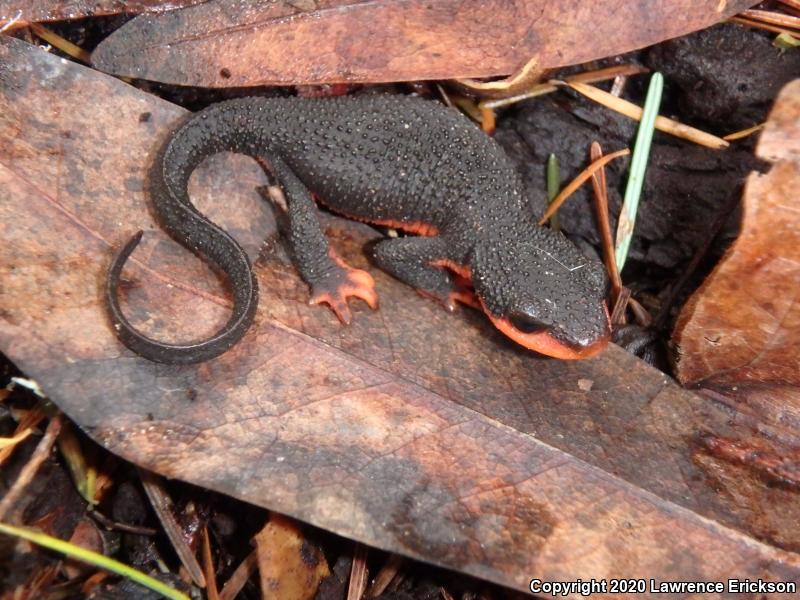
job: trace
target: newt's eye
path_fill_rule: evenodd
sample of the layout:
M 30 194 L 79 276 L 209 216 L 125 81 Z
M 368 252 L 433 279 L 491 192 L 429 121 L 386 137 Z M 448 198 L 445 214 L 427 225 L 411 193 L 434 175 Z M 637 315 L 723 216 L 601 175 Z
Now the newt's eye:
M 509 315 L 509 320 L 515 329 L 528 334 L 544 332 L 549 329 L 548 325 L 529 315 L 521 312 L 514 312 Z

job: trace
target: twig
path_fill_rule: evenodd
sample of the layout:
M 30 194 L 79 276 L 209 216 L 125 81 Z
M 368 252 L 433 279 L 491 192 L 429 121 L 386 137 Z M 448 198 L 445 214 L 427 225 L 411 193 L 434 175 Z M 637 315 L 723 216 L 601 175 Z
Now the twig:
M 743 10 L 740 15 L 745 18 L 789 29 L 800 29 L 800 18 L 776 12 L 753 9 Z
M 630 297 L 628 301 L 628 307 L 634 315 L 638 325 L 646 328 L 652 324 L 653 320 L 648 311 L 634 298 Z
M 18 432 L 15 432 L 13 436 L 9 437 L 0 437 L 0 450 L 7 450 L 15 448 L 18 444 L 26 439 L 34 431 L 29 427 L 27 427 Z
M 368 552 L 368 547 L 356 542 L 355 544 L 349 584 L 348 589 L 347 600 L 361 600 L 367 584 L 367 575 L 366 560 Z
M 631 290 L 626 287 L 622 287 L 613 306 L 611 317 L 611 322 L 613 327 L 617 327 L 617 326 L 626 324 L 625 312 L 631 299 Z
M 484 96 L 494 97 L 517 93 L 521 90 L 531 86 L 538 81 L 543 72 L 539 65 L 538 57 L 533 57 L 518 70 L 507 78 L 495 81 L 485 82 L 473 79 L 457 79 L 454 83 L 472 93 Z
M 455 106 L 464 113 L 471 119 L 477 123 L 482 123 L 483 117 L 482 111 L 478 107 L 476 103 L 470 97 L 454 95 L 451 99 Z
M 162 479 L 154 473 L 140 468 L 139 472 L 145 492 L 169 539 L 176 553 L 195 585 L 201 588 L 206 588 L 205 576 L 193 552 L 184 538 L 183 533 L 173 514 L 173 503 L 163 486 Z
M 648 68 L 635 64 L 620 65 L 582 73 L 565 77 L 564 81 L 571 82 L 596 83 L 622 76 L 628 76 L 647 72 Z M 524 93 L 500 99 L 480 101 L 479 106 L 483 108 L 495 109 L 510 105 L 524 100 L 558 91 L 558 86 L 552 83 L 546 82 L 534 85 L 530 90 Z
M 27 438 L 33 431 L 33 430 L 45 416 L 38 403 L 34 408 L 26 411 L 19 420 L 14 432 L 13 438 L 1 438 L 4 443 L 14 440 L 14 443 L 10 443 L 0 448 L 0 466 L 11 456 L 18 443 Z
M 455 600 L 453 596 L 450 594 L 448 590 L 443 587 L 440 587 L 439 590 L 442 600 Z
M 758 21 L 737 17 L 732 17 L 728 20 L 731 22 L 750 27 L 764 30 L 776 33 L 788 35 L 792 37 L 798 37 L 798 32 L 775 26 Z
M 604 168 L 600 167 L 592 176 L 592 182 L 594 193 L 597 223 L 602 242 L 602 248 L 605 266 L 611 282 L 612 288 L 611 305 L 613 306 L 619 296 L 622 287 L 622 283 L 615 259 L 613 238 L 611 232 L 608 204 L 607 186 Z M 590 155 L 592 162 L 596 162 L 603 156 L 600 144 L 596 141 L 591 144 Z
M 52 418 L 42 438 L 28 461 L 22 469 L 15 482 L 0 502 L 0 520 L 4 520 L 6 514 L 21 496 L 25 489 L 33 479 L 41 465 L 49 456 L 62 426 L 62 416 L 59 414 Z M 13 518 L 9 520 L 17 520 Z
M 51 31 L 36 23 L 29 23 L 30 29 L 40 38 L 66 54 L 86 64 L 90 64 L 91 60 L 90 53 L 71 42 L 65 39 Z
M 397 554 L 390 554 L 385 563 L 376 576 L 366 596 L 369 598 L 375 598 L 381 595 L 395 578 L 404 562 L 403 557 Z
M 767 124 L 765 123 L 760 123 L 760 124 L 753 126 L 749 128 L 728 134 L 722 138 L 728 141 L 732 141 L 740 139 L 747 137 L 760 130 Z
M 484 132 L 490 135 L 494 134 L 496 127 L 496 119 L 495 112 L 491 109 L 479 106 L 478 107 L 481 117 L 481 127 Z
M 258 566 L 258 559 L 257 550 L 253 550 L 237 567 L 223 587 L 219 595 L 219 600 L 234 600 Z
M 130 525 L 129 524 L 117 522 L 110 519 L 100 512 L 95 508 L 89 510 L 89 515 L 108 530 L 128 533 L 136 535 L 150 536 L 154 536 L 159 532 L 155 529 L 150 527 Z
M 22 14 L 22 10 L 18 9 L 14 17 L 4 23 L 0 29 L 0 33 L 4 32 L 7 30 L 11 29 L 14 25 L 19 23 L 23 25 L 24 21 L 21 21 Z
M 655 120 L 655 128 L 671 135 L 714 149 L 723 149 L 729 146 L 729 143 L 721 138 L 659 115 Z M 563 83 L 589 98 L 632 119 L 641 120 L 643 109 L 637 105 L 612 95 L 596 87 L 578 82 L 565 82 Z
M 621 97 L 628 79 L 628 76 L 619 75 L 614 78 L 609 93 L 614 96 Z
M 448 94 L 441 84 L 437 83 L 436 86 L 437 90 L 442 98 L 442 101 L 450 108 L 454 108 L 453 103 Z
M 600 160 L 593 163 L 587 167 L 567 185 L 549 205 L 543 216 L 539 220 L 539 225 L 544 225 L 550 218 L 571 195 L 576 190 L 587 180 L 591 177 L 593 173 L 607 164 L 614 159 L 623 156 L 630 154 L 629 148 L 625 148 L 604 156 Z
M 210 539 L 207 526 L 204 526 L 202 533 L 202 553 L 204 573 L 207 586 L 206 589 L 207 600 L 220 600 L 218 591 L 213 562 Z

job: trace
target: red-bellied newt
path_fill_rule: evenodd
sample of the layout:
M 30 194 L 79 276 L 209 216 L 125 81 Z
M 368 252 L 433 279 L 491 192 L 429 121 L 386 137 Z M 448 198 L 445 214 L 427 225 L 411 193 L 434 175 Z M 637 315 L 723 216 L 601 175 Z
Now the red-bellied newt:
M 356 220 L 398 228 L 417 235 L 383 240 L 374 247 L 373 260 L 380 268 L 452 309 L 456 300 L 479 306 L 498 329 L 522 346 L 556 358 L 575 359 L 595 355 L 609 339 L 609 319 L 604 300 L 606 282 L 601 263 L 586 257 L 562 234 L 539 226 L 529 207 L 520 176 L 498 144 L 455 111 L 433 101 L 397 95 L 366 95 L 321 99 L 245 97 L 213 105 L 191 116 L 163 145 L 150 172 L 149 191 L 158 223 L 177 241 L 209 261 L 227 276 L 235 302 L 229 321 L 213 337 L 191 344 L 168 344 L 145 337 L 130 324 L 120 309 L 117 290 L 122 267 L 142 236 L 138 233 L 117 254 L 108 273 L 106 291 L 113 324 L 121 341 L 138 354 L 154 361 L 179 364 L 200 362 L 222 354 L 243 336 L 253 319 L 258 299 L 258 284 L 245 252 L 232 237 L 202 215 L 190 202 L 187 191 L 188 178 L 203 159 L 222 150 L 246 154 L 267 164 L 283 189 L 288 209 L 288 245 L 301 276 L 311 287 L 311 303 L 326 303 L 345 324 L 350 320 L 348 297 L 358 297 L 376 309 L 378 300 L 370 274 L 347 265 L 332 251 L 321 229 L 314 198 L 334 212 Z

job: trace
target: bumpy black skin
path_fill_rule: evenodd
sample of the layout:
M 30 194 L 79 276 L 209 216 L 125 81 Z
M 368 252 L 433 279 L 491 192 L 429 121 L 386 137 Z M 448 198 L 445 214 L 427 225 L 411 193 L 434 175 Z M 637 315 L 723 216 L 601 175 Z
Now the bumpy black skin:
M 325 99 L 247 98 L 216 104 L 192 116 L 165 145 L 151 173 L 151 197 L 161 225 L 178 241 L 208 259 L 229 277 L 236 303 L 231 319 L 214 338 L 186 346 L 167 345 L 141 336 L 123 317 L 115 298 L 120 267 L 135 246 L 136 239 L 118 256 L 109 275 L 108 297 L 114 323 L 122 341 L 140 355 L 153 360 L 174 363 L 200 362 L 221 354 L 242 337 L 252 320 L 257 300 L 257 288 L 248 259 L 237 243 L 193 208 L 185 190 L 192 171 L 207 156 L 225 150 L 251 155 L 268 163 L 284 189 L 289 211 L 289 243 L 302 278 L 313 287 L 342 268 L 331 259 L 309 189 L 334 211 L 363 221 L 406 223 L 411 230 L 419 222 L 435 227 L 439 235 L 384 240 L 375 247 L 374 259 L 380 267 L 414 287 L 446 302 L 455 285 L 448 270 L 430 265 L 442 260 L 469 270 L 477 294 L 489 314 L 533 330 L 547 330 L 552 337 L 569 347 L 584 348 L 607 336 L 608 324 L 603 302 L 605 281 L 601 265 L 588 259 L 560 234 L 538 226 L 527 208 L 521 180 L 501 148 L 460 114 L 435 102 L 404 96 L 379 95 Z

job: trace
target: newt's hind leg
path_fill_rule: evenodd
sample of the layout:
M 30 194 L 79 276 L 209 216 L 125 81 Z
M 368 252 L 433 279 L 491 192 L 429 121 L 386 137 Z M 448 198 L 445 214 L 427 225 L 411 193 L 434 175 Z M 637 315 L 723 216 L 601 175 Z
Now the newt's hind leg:
M 283 190 L 286 199 L 289 225 L 288 240 L 294 262 L 304 280 L 311 288 L 311 304 L 327 304 L 344 324 L 351 322 L 351 313 L 347 303 L 349 297 L 361 298 L 373 309 L 377 308 L 378 298 L 374 288 L 374 280 L 368 272 L 350 267 L 330 247 L 318 221 L 318 210 L 309 191 L 283 160 L 278 157 L 268 156 L 268 161 Z
M 450 258 L 451 251 L 446 240 L 438 235 L 433 237 L 408 237 L 385 240 L 376 245 L 373 253 L 374 259 L 380 268 L 416 289 L 423 295 L 431 297 L 442 303 L 448 311 L 454 311 L 457 301 L 475 307 L 481 307 L 472 291 L 466 285 L 470 276 L 466 269 L 459 269 L 458 265 Z M 461 272 L 454 277 L 448 269 Z

